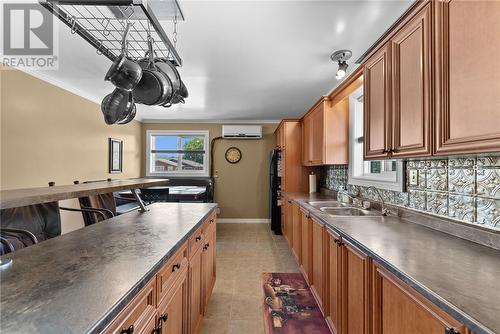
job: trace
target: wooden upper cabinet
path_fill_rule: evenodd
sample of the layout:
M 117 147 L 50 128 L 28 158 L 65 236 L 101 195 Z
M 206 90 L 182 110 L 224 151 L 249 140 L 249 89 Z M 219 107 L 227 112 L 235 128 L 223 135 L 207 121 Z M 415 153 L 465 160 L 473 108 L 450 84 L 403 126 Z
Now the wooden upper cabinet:
M 325 118 L 325 105 L 329 102 L 324 101 L 319 104 L 311 114 L 312 124 L 311 132 L 312 140 L 312 145 L 310 159 L 311 165 L 319 165 L 323 164 L 324 159 L 325 143 L 325 126 L 324 122 Z
M 435 154 L 441 155 L 500 151 L 500 68 L 498 62 L 500 51 L 500 1 L 472 1 L 444 0 L 435 2 L 436 16 L 436 108 L 436 125 Z
M 301 162 L 302 154 L 301 156 L 302 148 L 302 125 L 300 120 L 284 120 L 281 124 L 281 131 L 283 134 L 281 159 L 282 157 L 282 169 L 281 188 L 283 191 L 294 192 L 302 190 L 303 182 L 303 168 Z
M 364 109 L 364 153 L 365 159 L 384 158 L 388 157 L 392 146 L 391 141 L 391 84 L 390 69 L 391 65 L 390 48 L 390 44 L 387 44 L 369 58 L 364 65 L 364 87 L 363 91 Z
M 323 96 L 310 110 L 303 119 L 303 148 L 302 163 L 306 166 L 316 166 L 328 164 L 348 164 L 348 142 L 349 120 L 349 110 L 348 99 L 339 100 L 334 104 L 329 96 Z
M 375 264 L 373 268 L 372 311 L 373 327 L 373 334 L 389 334 L 412 333 L 439 334 L 447 333 L 446 329 L 454 329 L 456 333 L 464 334 L 468 333 L 465 327 L 440 309 L 425 299 L 412 289 L 377 264 Z
M 430 75 L 431 53 L 431 3 L 429 3 L 423 8 L 391 38 L 392 74 L 392 138 L 391 155 L 395 157 L 402 156 L 427 156 L 431 154 L 431 86 Z

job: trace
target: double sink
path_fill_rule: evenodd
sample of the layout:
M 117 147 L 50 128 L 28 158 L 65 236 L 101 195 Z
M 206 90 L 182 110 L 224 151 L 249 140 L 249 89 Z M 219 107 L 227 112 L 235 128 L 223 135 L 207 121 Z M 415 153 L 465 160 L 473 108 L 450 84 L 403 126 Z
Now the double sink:
M 380 212 L 367 210 L 361 208 L 355 207 L 350 204 L 329 200 L 331 201 L 309 201 L 308 204 L 314 207 L 327 214 L 334 216 L 379 216 L 383 215 Z

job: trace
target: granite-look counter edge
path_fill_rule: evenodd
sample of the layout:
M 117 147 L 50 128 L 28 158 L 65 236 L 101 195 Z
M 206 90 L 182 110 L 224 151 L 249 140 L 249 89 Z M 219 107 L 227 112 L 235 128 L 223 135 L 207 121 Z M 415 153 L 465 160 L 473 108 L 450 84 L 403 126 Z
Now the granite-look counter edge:
M 465 325 L 476 334 L 489 334 L 500 333 L 500 291 L 497 278 L 500 277 L 500 251 L 459 238 L 394 216 L 384 217 L 355 216 L 349 217 L 333 217 L 306 203 L 312 200 L 332 200 L 332 197 L 319 194 L 291 193 L 284 192 L 285 196 L 306 210 L 314 217 L 364 252 L 374 260 L 443 310 Z
M 132 299 L 154 276 L 163 265 L 203 222 L 218 205 L 211 203 L 157 203 L 149 206 L 150 210 L 146 213 L 132 212 L 69 233 L 2 257 L 2 259 L 12 258 L 12 264 L 0 271 L 1 286 L 0 315 L 0 331 L 8 333 L 74 334 L 91 333 L 100 333 Z

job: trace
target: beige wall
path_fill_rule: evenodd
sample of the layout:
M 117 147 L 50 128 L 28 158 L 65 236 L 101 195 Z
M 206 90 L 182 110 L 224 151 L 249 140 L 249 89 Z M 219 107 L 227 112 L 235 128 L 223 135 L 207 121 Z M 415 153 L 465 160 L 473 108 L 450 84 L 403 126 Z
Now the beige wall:
M 46 186 L 49 181 L 55 181 L 57 185 L 70 184 L 75 180 L 83 180 L 136 177 L 140 176 L 142 155 L 141 124 L 135 121 L 123 126 L 108 126 L 104 123 L 99 105 L 48 83 L 16 70 L 0 70 L 1 94 L 1 159 L 0 188 L 7 189 Z M 108 137 L 118 138 L 124 140 L 123 174 L 108 174 Z M 84 225 L 80 213 L 63 213 L 63 231 L 66 232 Z M 60 205 L 75 206 L 77 201 L 71 200 Z
M 215 182 L 215 201 L 219 204 L 221 211 L 220 218 L 268 218 L 269 206 L 269 165 L 270 153 L 276 143 L 273 133 L 278 125 L 263 125 L 263 140 L 220 140 L 216 142 L 214 154 L 214 170 L 218 176 Z M 146 130 L 209 130 L 210 139 L 222 135 L 222 124 L 182 124 L 174 123 L 162 124 L 142 124 L 143 142 L 146 146 Z M 225 151 L 232 146 L 237 146 L 242 152 L 242 160 L 236 164 L 230 164 L 225 159 Z M 142 171 L 145 175 L 145 159 L 143 159 Z

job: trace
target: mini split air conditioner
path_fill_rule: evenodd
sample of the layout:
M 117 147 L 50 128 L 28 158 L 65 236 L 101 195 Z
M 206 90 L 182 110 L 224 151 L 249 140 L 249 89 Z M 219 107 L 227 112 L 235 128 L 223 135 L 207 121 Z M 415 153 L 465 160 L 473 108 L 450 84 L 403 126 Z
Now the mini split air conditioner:
M 223 125 L 222 130 L 223 138 L 228 139 L 262 139 L 262 126 L 258 125 Z

